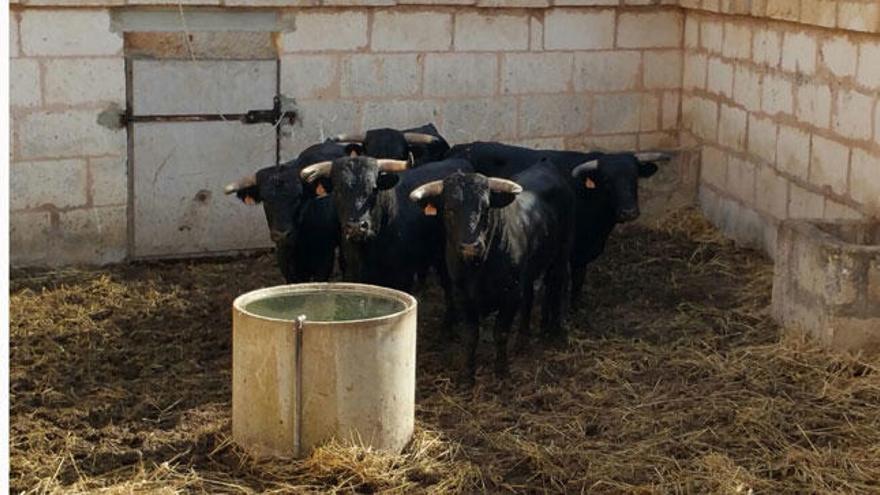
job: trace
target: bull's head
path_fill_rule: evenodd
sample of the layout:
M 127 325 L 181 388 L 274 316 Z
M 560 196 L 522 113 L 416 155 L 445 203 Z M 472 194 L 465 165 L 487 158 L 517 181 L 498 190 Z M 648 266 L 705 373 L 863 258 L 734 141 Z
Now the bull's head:
M 426 183 L 411 192 L 410 199 L 419 204 L 425 214 L 434 215 L 442 209 L 448 246 L 456 250 L 461 259 L 467 262 L 477 262 L 485 258 L 488 245 L 489 215 L 490 208 L 502 208 L 510 204 L 522 190 L 522 187 L 513 181 L 470 173 L 455 173 L 442 180 Z
M 332 141 L 349 143 L 348 149 L 359 155 L 364 155 L 376 158 L 413 161 L 410 145 L 423 144 L 431 144 L 439 139 L 435 136 L 421 133 L 409 132 L 403 132 L 388 128 L 368 130 L 365 134 L 341 134 L 331 138 Z
M 301 172 L 302 179 L 308 184 L 320 184 L 320 187 L 329 191 L 332 196 L 345 238 L 352 241 L 363 241 L 375 237 L 378 224 L 376 207 L 380 191 L 392 189 L 400 181 L 396 172 L 404 171 L 409 164 L 406 160 L 376 159 L 365 157 L 348 157 L 314 164 L 304 168 Z
M 671 156 L 667 154 L 651 152 L 631 153 L 606 154 L 577 166 L 572 170 L 571 175 L 583 184 L 587 190 L 594 190 L 607 196 L 611 201 L 617 222 L 626 222 L 634 220 L 640 215 L 638 196 L 638 179 L 652 176 L 659 169 L 654 162 L 670 160 Z
M 279 247 L 284 247 L 295 242 L 297 218 L 301 211 L 304 201 L 315 193 L 305 189 L 297 173 L 297 168 L 289 164 L 269 167 L 261 169 L 254 174 L 242 178 L 225 186 L 224 190 L 226 194 L 234 194 L 245 203 L 251 205 L 262 204 L 272 240 Z

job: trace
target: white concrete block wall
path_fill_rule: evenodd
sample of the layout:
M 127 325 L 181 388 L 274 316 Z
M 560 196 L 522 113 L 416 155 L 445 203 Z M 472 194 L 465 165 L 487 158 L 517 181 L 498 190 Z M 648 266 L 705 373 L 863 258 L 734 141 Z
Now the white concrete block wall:
M 874 11 L 875 2 L 796 1 L 778 0 L 774 2 L 751 2 L 751 17 L 734 14 L 724 6 L 707 13 L 704 4 L 686 11 L 684 48 L 682 141 L 704 147 L 701 201 L 704 211 L 730 235 L 741 242 L 772 251 L 777 222 L 788 217 L 851 218 L 880 216 L 880 118 L 877 114 L 880 101 L 880 62 L 880 18 Z M 733 70 L 733 93 L 728 92 L 728 66 Z M 863 17 L 858 23 L 852 18 L 851 9 Z M 757 220 L 765 227 L 746 228 Z

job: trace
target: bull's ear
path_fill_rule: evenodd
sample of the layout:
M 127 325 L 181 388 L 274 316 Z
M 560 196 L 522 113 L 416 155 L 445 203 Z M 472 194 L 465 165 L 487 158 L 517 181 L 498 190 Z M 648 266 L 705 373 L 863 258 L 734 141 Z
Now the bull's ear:
M 346 145 L 344 151 L 347 156 L 354 157 L 364 155 L 365 153 L 364 149 L 362 144 L 358 143 L 351 143 Z
M 386 190 L 391 189 L 396 186 L 400 178 L 398 174 L 394 173 L 379 173 L 377 180 L 377 188 L 380 190 Z
M 651 162 L 643 162 L 639 161 L 638 169 L 638 173 L 639 177 L 644 178 L 650 177 L 655 174 L 658 170 L 658 166 Z
M 259 187 L 255 185 L 253 186 L 247 187 L 236 191 L 236 195 L 240 200 L 246 204 L 250 205 L 254 205 L 260 203 L 262 199 L 259 193 Z
M 517 195 L 513 193 L 508 192 L 494 191 L 490 191 L 490 207 L 495 208 L 502 208 L 507 206 L 515 200 Z

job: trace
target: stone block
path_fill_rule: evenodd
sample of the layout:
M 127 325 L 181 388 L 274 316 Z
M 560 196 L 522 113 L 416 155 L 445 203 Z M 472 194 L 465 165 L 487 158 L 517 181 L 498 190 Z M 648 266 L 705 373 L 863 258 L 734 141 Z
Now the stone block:
M 547 8 L 550 4 L 550 0 L 477 0 L 477 7 L 486 8 Z
M 566 149 L 572 150 L 616 152 L 636 149 L 638 145 L 637 134 L 632 134 L 624 134 L 601 136 L 589 135 L 570 137 L 566 139 Z
M 127 161 L 125 157 L 108 156 L 110 157 L 89 158 L 90 191 L 91 203 L 96 206 L 115 205 L 125 205 L 127 201 L 128 182 Z
M 682 53 L 677 50 L 673 51 L 645 51 L 643 55 L 643 83 L 645 88 L 650 89 L 672 89 L 681 87 L 682 69 Z
M 85 161 L 80 159 L 68 160 L 37 161 L 29 162 L 15 162 L 10 168 L 10 191 L 9 202 L 10 210 L 30 209 L 48 206 L 56 208 L 69 208 L 85 205 L 87 201 L 87 173 Z
M 791 82 L 777 75 L 765 74 L 762 87 L 762 108 L 765 113 L 772 114 L 785 113 L 789 114 L 793 113 L 793 91 Z
M 752 34 L 751 29 L 748 24 L 739 22 L 728 22 L 724 24 L 724 39 L 722 53 L 725 57 L 748 61 L 751 57 L 751 42 Z
M 707 87 L 708 91 L 712 93 L 729 97 L 733 97 L 733 65 L 718 58 L 710 58 L 708 64 L 708 68 Z
M 19 30 L 19 23 L 16 14 L 13 12 L 9 12 L 9 54 L 12 59 L 20 55 Z
M 506 94 L 545 93 L 555 93 L 567 91 L 572 81 L 573 55 L 569 53 L 528 53 L 504 54 L 501 75 L 502 92 Z M 536 77 L 539 73 L 542 77 Z
M 549 50 L 594 49 L 609 49 L 614 47 L 614 30 L 615 14 L 614 10 L 574 9 L 552 9 L 545 14 L 544 21 L 544 47 Z
M 810 149 L 810 134 L 800 129 L 784 125 L 780 125 L 778 134 L 776 155 L 777 159 L 777 166 L 780 170 L 800 179 L 806 181 L 808 180 L 808 172 Z
M 859 46 L 859 60 L 858 65 L 857 80 L 859 84 L 866 87 L 875 89 L 880 88 L 880 63 L 876 62 L 880 59 L 880 41 L 864 41 Z
M 456 14 L 454 24 L 455 33 L 454 42 L 454 48 L 458 51 L 516 51 L 529 49 L 529 17 L 524 14 L 505 14 L 484 10 L 476 12 L 467 12 Z
M 530 51 L 542 51 L 544 47 L 543 41 L 544 37 L 543 30 L 543 17 L 534 16 L 530 18 Z
M 743 105 L 749 112 L 756 112 L 760 110 L 761 106 L 761 94 L 762 90 L 761 77 L 760 73 L 745 65 L 739 65 L 735 68 L 734 75 L 733 100 Z
M 40 212 L 10 212 L 9 219 L 9 246 L 10 264 L 14 267 L 24 266 L 45 265 L 49 262 L 53 229 L 51 223 L 51 216 L 49 212 L 42 211 Z
M 579 91 L 613 91 L 632 90 L 637 87 L 641 60 L 641 54 L 636 51 L 608 51 L 604 52 L 587 52 L 575 54 L 574 63 L 574 90 Z
M 579 135 L 586 131 L 589 120 L 589 102 L 587 96 L 557 95 L 541 95 L 521 98 L 519 109 L 519 136 L 530 138 L 565 135 Z
M 729 190 L 733 195 L 748 205 L 753 205 L 755 202 L 755 188 L 756 166 L 748 161 L 735 157 L 731 157 L 728 162 L 727 177 L 727 182 Z
M 701 165 L 701 180 L 706 183 L 713 185 L 723 190 L 727 188 L 727 177 L 728 155 L 719 149 L 711 146 L 704 146 L 702 150 Z
M 280 82 L 282 94 L 304 99 L 315 98 L 331 98 L 340 96 L 340 81 L 341 77 L 340 60 L 336 55 L 295 55 L 281 55 L 280 66 Z
M 443 108 L 443 119 L 442 134 L 450 142 L 471 142 L 477 140 L 503 140 L 513 138 L 516 134 L 516 127 L 517 119 L 516 110 L 517 106 L 514 98 L 481 98 L 479 99 L 454 99 L 446 102 Z
M 660 104 L 660 100 L 655 94 L 643 94 L 640 113 L 640 125 L 639 130 L 643 132 L 649 132 L 659 130 Z
M 419 92 L 421 73 L 420 56 L 415 54 L 375 55 L 371 54 L 355 54 L 343 60 L 342 71 L 341 93 L 343 97 L 378 96 L 382 97 L 401 96 L 412 96 Z
M 768 164 L 773 165 L 776 161 L 777 133 L 777 127 L 773 120 L 760 117 L 753 114 L 749 114 L 748 137 L 748 151 Z
M 566 149 L 565 142 L 565 138 L 559 137 L 554 137 L 552 138 L 545 138 L 523 139 L 515 140 L 511 142 L 512 145 L 536 149 L 554 149 L 559 150 Z
M 440 110 L 437 102 L 429 100 L 395 100 L 391 101 L 382 101 L 368 102 L 364 104 L 362 129 L 370 129 L 388 127 L 401 129 L 420 126 L 430 122 L 437 122 Z
M 744 151 L 746 143 L 747 112 L 736 107 L 730 106 L 725 104 L 721 104 L 718 134 L 719 139 L 719 143 L 732 149 L 738 151 Z
M 799 120 L 813 125 L 821 129 L 826 129 L 830 126 L 831 104 L 831 93 L 830 89 L 827 85 L 820 83 L 806 82 L 797 88 L 797 104 L 796 115 Z
M 73 58 L 51 59 L 46 62 L 45 71 L 45 96 L 47 104 L 76 104 L 97 103 L 104 104 L 115 103 L 121 107 L 125 106 L 125 74 L 124 59 L 120 58 Z
M 842 1 L 838 2 L 837 23 L 838 28 L 864 32 L 877 32 L 880 24 L 880 4 L 874 2 L 852 1 Z
M 766 5 L 766 15 L 772 18 L 790 21 L 797 21 L 800 17 L 800 0 L 767 0 Z
M 108 154 L 124 154 L 126 149 L 126 134 L 124 129 L 110 129 L 98 123 L 98 110 L 69 110 L 58 112 L 35 112 L 21 117 L 18 134 L 21 157 L 26 159 L 35 158 L 56 158 Z
M 800 32 L 795 33 L 791 32 L 786 32 L 783 39 L 782 52 L 782 59 L 781 66 L 783 70 L 800 74 L 809 75 L 815 73 L 817 53 L 817 44 L 815 39 L 810 33 Z
M 678 147 L 678 141 L 677 134 L 673 132 L 643 132 L 638 134 L 638 150 L 672 149 Z
M 424 94 L 430 96 L 477 96 L 492 95 L 496 93 L 497 71 L 497 56 L 493 54 L 429 54 L 425 56 Z
M 798 186 L 793 183 L 789 183 L 789 204 L 788 213 L 791 218 L 820 218 L 823 216 L 824 204 L 824 196 L 815 193 Z
M 17 59 L 10 59 L 9 68 L 10 82 L 9 80 L 10 100 L 10 104 L 13 108 L 18 107 L 32 107 L 39 106 L 42 100 L 40 90 L 41 86 L 39 61 L 32 59 L 15 58 Z
M 810 182 L 818 186 L 828 186 L 835 194 L 844 195 L 847 190 L 847 180 L 849 165 L 849 148 L 843 144 L 814 134 L 812 138 L 812 150 L 809 176 Z
M 617 47 L 622 48 L 650 48 L 677 47 L 681 45 L 683 25 L 682 15 L 675 11 L 662 11 L 647 13 L 625 12 L 618 15 L 617 36 Z
M 858 61 L 858 47 L 846 37 L 838 35 L 823 42 L 820 51 L 820 58 L 824 66 L 835 76 L 839 78 L 846 77 L 850 77 L 855 75 Z
M 21 47 L 23 54 L 31 56 L 81 56 L 104 55 L 121 55 L 123 46 L 122 35 L 117 32 L 111 32 L 109 11 L 105 9 L 45 9 L 28 9 L 21 12 L 20 31 Z
M 287 19 L 293 18 L 294 30 L 282 33 L 281 39 L 282 51 L 287 52 L 316 51 L 350 51 L 360 49 L 368 45 L 368 17 L 366 11 L 343 11 L 323 12 L 298 11 L 284 15 Z
M 717 138 L 718 118 L 718 103 L 712 100 L 701 98 L 697 98 L 695 108 L 692 131 L 698 136 L 708 141 L 715 142 Z
M 699 45 L 700 22 L 697 17 L 690 15 L 686 16 L 684 31 L 685 33 L 684 44 L 685 48 L 696 49 Z
M 349 101 L 333 100 L 298 100 L 298 104 L 300 119 L 295 125 L 283 127 L 283 137 L 281 141 L 282 156 L 295 156 L 307 147 L 336 134 L 359 132 L 363 130 L 359 125 L 361 121 L 360 108 L 358 104 Z
M 603 94 L 594 96 L 592 114 L 592 134 L 605 134 L 635 132 L 639 131 L 641 99 L 640 94 Z
M 679 126 L 679 111 L 681 98 L 678 92 L 665 92 L 662 97 L 662 115 L 661 128 L 664 130 L 678 130 Z
M 854 200 L 863 205 L 876 216 L 880 216 L 880 182 L 878 178 L 880 174 L 880 155 L 874 154 L 859 148 L 852 149 L 850 185 L 850 195 Z
M 863 218 L 862 214 L 850 207 L 832 200 L 826 197 L 823 218 L 827 220 L 851 220 Z
M 836 6 L 837 0 L 802 0 L 801 19 L 801 23 L 833 28 L 836 23 Z
M 452 42 L 452 15 L 446 12 L 406 11 L 387 10 L 375 12 L 373 18 L 371 46 L 374 51 L 448 51 Z
M 832 130 L 847 138 L 866 140 L 871 139 L 872 135 L 871 128 L 872 124 L 870 110 L 874 104 L 874 100 L 870 96 L 854 91 L 840 90 L 837 95 L 836 104 L 836 112 L 832 118 Z
M 684 89 L 705 89 L 706 87 L 708 61 L 706 56 L 701 54 L 687 54 L 684 59 L 683 78 L 682 84 Z
M 718 21 L 709 19 L 705 19 L 700 24 L 700 42 L 701 46 L 712 54 L 721 54 L 723 49 L 724 32 L 722 23 Z
M 768 29 L 758 29 L 754 34 L 752 42 L 753 61 L 758 64 L 766 65 L 772 68 L 778 67 L 781 59 L 781 36 L 779 32 Z
M 776 219 L 783 219 L 787 217 L 788 197 L 788 181 L 783 177 L 777 174 L 774 169 L 768 166 L 758 166 L 756 169 L 756 197 L 755 199 L 757 207 L 771 216 Z
M 125 258 L 127 250 L 127 218 L 125 205 L 73 210 L 61 214 L 59 220 L 60 237 L 57 248 L 62 253 L 66 262 L 73 263 L 104 264 L 118 262 Z

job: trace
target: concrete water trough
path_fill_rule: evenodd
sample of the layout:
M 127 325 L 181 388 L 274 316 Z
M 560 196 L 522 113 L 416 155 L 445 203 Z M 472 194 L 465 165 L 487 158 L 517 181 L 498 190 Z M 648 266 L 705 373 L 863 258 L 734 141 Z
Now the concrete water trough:
M 880 222 L 860 221 L 837 221 L 785 220 L 779 226 L 772 298 L 773 316 L 784 326 L 803 332 L 829 347 L 837 350 L 875 352 L 880 351 Z
M 331 439 L 388 451 L 400 451 L 413 433 L 414 417 L 417 305 L 416 299 L 406 293 L 377 286 L 343 283 L 317 283 L 278 286 L 253 291 L 240 296 L 233 302 L 233 348 L 232 421 L 233 439 L 254 456 L 307 456 L 314 448 Z

